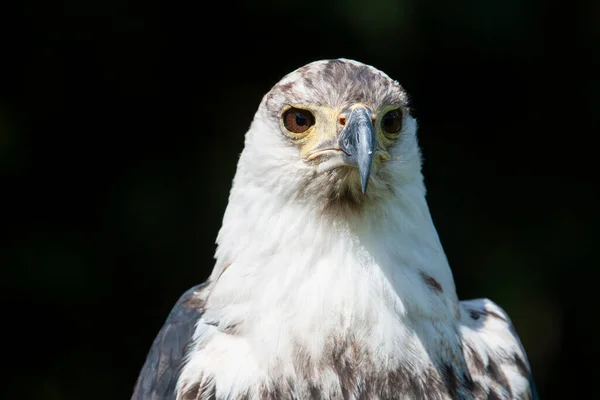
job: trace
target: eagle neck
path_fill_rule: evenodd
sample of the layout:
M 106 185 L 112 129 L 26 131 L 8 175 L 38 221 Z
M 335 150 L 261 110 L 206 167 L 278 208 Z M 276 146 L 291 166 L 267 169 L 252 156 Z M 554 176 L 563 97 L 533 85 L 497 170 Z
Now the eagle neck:
M 352 273 L 359 277 L 372 280 L 374 285 L 383 288 L 381 295 L 395 297 L 388 305 L 403 314 L 411 314 L 436 319 L 452 317 L 457 311 L 457 299 L 452 274 L 432 220 L 426 201 L 422 181 L 416 180 L 396 190 L 395 195 L 369 203 L 358 213 L 345 216 L 338 214 L 325 214 L 313 205 L 295 201 L 291 197 L 281 196 L 265 188 L 235 182 L 218 239 L 217 263 L 211 279 L 217 279 L 227 265 L 236 263 L 254 266 L 265 275 L 265 282 L 305 279 L 317 279 L 319 267 L 341 275 Z M 332 280 L 335 285 L 335 276 L 328 275 Z

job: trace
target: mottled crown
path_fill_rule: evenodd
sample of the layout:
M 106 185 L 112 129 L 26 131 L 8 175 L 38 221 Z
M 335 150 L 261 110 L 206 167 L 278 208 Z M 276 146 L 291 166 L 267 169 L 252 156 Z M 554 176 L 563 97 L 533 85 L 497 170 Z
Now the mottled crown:
M 375 108 L 383 104 L 401 106 L 406 107 L 408 101 L 406 93 L 399 83 L 391 78 L 386 74 L 371 66 L 356 61 L 345 59 L 335 59 L 331 60 L 323 60 L 310 63 L 288 74 L 269 91 L 263 100 L 269 114 L 278 118 L 283 107 L 287 104 L 310 104 L 336 107 L 343 104 L 364 103 Z

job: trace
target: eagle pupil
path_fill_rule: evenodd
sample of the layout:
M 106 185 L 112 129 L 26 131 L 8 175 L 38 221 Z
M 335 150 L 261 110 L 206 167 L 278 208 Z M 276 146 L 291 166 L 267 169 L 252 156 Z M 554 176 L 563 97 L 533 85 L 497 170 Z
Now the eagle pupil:
M 396 133 L 400 131 L 402 123 L 402 113 L 398 110 L 394 110 L 385 114 L 382 119 L 382 127 L 385 132 L 390 133 Z
M 383 124 L 384 123 L 385 128 L 390 128 L 396 123 L 398 119 L 398 115 L 395 113 L 389 113 L 384 116 Z
M 298 134 L 301 133 L 306 132 L 315 122 L 313 114 L 309 111 L 295 108 L 291 108 L 284 112 L 282 117 L 285 128 L 290 132 Z
M 307 125 L 307 121 L 305 116 L 299 113 L 296 113 L 296 124 L 299 126 L 303 126 Z

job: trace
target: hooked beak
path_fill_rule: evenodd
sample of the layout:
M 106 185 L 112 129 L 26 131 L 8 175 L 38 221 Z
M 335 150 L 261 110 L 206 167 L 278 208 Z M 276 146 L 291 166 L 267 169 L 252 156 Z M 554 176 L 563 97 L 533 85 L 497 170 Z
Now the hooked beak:
M 373 161 L 376 144 L 376 140 L 375 131 L 372 120 L 372 112 L 368 108 L 361 106 L 357 106 L 349 111 L 346 124 L 339 137 L 339 146 L 346 154 L 351 164 L 358 168 L 361 181 L 362 192 L 366 193 L 369 178 Z

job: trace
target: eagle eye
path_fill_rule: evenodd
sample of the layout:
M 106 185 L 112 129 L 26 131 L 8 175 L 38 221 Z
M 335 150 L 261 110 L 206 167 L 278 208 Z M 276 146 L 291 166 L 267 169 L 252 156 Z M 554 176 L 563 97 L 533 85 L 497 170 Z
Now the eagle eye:
M 291 108 L 284 112 L 283 117 L 283 123 L 286 129 L 291 132 L 296 134 L 305 132 L 315 123 L 315 119 L 313 114 L 310 111 L 296 108 Z
M 402 112 L 398 109 L 387 112 L 384 116 L 381 121 L 381 125 L 383 130 L 387 133 L 393 134 L 399 132 L 402 126 Z

